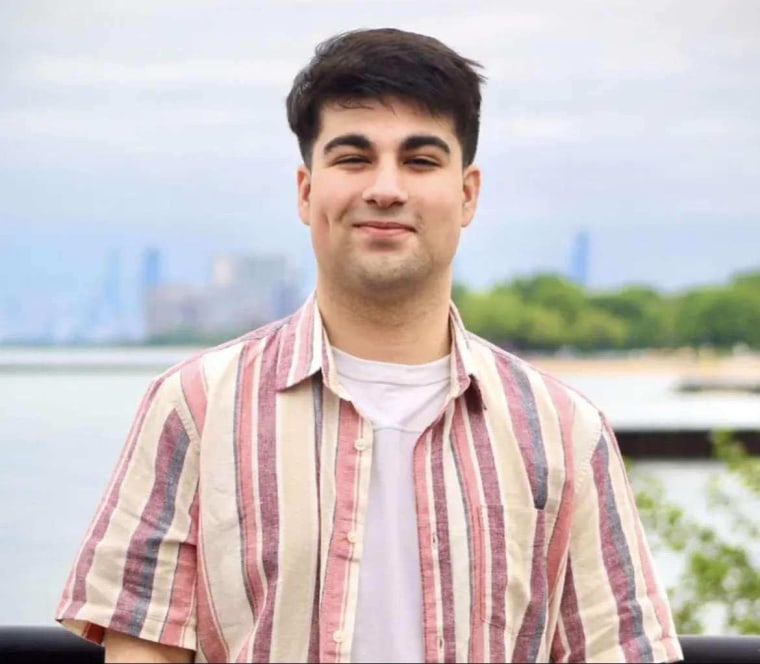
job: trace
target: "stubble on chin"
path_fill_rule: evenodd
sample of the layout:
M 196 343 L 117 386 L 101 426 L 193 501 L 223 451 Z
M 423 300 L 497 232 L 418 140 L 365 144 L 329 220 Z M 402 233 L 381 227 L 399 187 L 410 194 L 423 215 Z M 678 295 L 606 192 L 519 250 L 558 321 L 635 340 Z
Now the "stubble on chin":
M 378 297 L 400 296 L 407 291 L 414 291 L 429 277 L 433 267 L 420 256 L 393 257 L 376 256 L 358 260 L 352 265 L 347 265 L 345 277 L 348 284 L 352 285 L 357 291 Z

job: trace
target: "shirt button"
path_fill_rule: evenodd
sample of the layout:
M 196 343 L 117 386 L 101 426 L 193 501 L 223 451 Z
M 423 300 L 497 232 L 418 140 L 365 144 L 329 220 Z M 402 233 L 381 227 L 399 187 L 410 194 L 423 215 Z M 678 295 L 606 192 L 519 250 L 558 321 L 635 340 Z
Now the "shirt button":
M 344 635 L 342 631 L 341 630 L 337 630 L 333 633 L 332 637 L 335 643 L 340 643 L 344 641 Z
M 368 440 L 364 438 L 360 438 L 355 441 L 355 442 L 354 446 L 356 450 L 361 452 L 362 451 L 366 450 L 369 446 Z
M 357 542 L 358 538 L 356 531 L 351 530 L 353 531 L 349 531 L 346 535 L 347 540 L 352 544 Z

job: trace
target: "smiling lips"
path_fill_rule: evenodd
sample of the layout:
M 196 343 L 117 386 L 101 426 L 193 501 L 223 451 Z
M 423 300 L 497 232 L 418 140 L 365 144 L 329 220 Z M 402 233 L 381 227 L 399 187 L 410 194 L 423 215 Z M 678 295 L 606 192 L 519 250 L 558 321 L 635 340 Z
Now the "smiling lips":
M 354 224 L 354 227 L 365 233 L 377 238 L 386 238 L 399 236 L 414 232 L 414 228 L 408 225 L 396 222 L 386 221 L 370 221 Z

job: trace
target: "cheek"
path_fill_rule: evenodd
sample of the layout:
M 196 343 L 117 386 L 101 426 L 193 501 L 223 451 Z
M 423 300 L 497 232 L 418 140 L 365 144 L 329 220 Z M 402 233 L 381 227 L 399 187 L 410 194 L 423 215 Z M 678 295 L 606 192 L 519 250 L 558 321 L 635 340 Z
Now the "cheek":
M 462 184 L 461 177 L 446 173 L 446 177 L 435 182 L 431 182 L 429 187 L 425 192 L 425 199 L 428 205 L 435 209 L 435 213 L 440 216 L 444 216 L 448 219 L 458 214 L 461 214 L 463 199 Z
M 443 243 L 449 243 L 458 239 L 463 219 L 462 197 L 457 195 L 456 190 L 448 189 L 444 191 L 439 191 L 437 196 L 431 197 L 428 204 L 427 224 L 429 233 L 435 235 Z
M 328 177 L 315 178 L 312 184 L 311 197 L 311 216 L 313 221 L 320 223 L 330 223 L 343 214 L 351 199 L 346 187 L 341 185 L 335 179 Z
M 316 253 L 324 256 L 331 252 L 331 248 L 339 238 L 340 222 L 348 205 L 348 201 L 344 191 L 328 178 L 321 178 L 312 183 L 310 210 L 310 230 L 312 238 L 312 244 Z

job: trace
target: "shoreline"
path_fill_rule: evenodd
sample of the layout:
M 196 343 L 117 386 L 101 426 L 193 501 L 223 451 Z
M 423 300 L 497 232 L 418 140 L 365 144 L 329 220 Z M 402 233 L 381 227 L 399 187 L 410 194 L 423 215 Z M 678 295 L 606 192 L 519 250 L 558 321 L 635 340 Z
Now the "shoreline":
M 651 351 L 644 353 L 618 357 L 607 355 L 579 357 L 569 357 L 538 355 L 521 355 L 522 358 L 549 373 L 566 374 L 587 373 L 605 375 L 620 373 L 629 374 L 678 374 L 685 378 L 753 379 L 760 381 L 760 353 L 729 355 L 720 355 L 712 353 L 687 353 L 681 352 L 665 353 Z
M 760 352 L 747 352 L 728 354 L 687 349 L 672 351 L 649 350 L 616 354 L 606 353 L 583 355 L 541 354 L 516 352 L 517 356 L 540 369 L 554 375 L 582 374 L 607 376 L 617 374 L 676 375 L 688 380 L 708 379 L 750 381 L 760 382 Z M 81 371 L 118 371 L 163 370 L 194 355 L 204 347 L 194 346 L 125 346 L 75 347 L 0 347 L 0 372 Z

